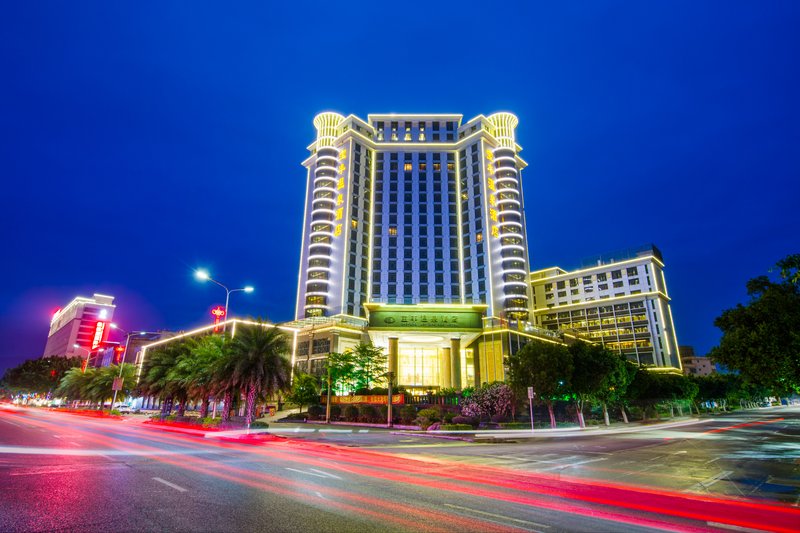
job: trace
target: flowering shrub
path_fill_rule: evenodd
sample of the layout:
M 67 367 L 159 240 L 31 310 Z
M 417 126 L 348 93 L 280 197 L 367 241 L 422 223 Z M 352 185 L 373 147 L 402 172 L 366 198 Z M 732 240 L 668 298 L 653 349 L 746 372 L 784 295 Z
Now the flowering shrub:
M 514 399 L 512 390 L 506 385 L 500 382 L 496 382 L 491 384 L 487 384 L 475 389 L 471 396 L 463 400 L 461 411 L 463 416 L 479 418 L 490 418 L 494 417 L 501 418 L 507 416 L 511 412 Z

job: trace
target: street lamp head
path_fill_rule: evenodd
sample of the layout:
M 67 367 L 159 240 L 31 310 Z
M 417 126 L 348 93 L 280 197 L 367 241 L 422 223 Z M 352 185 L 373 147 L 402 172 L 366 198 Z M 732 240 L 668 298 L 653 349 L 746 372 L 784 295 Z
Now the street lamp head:
M 244 292 L 249 293 L 253 292 L 254 290 L 255 289 L 251 286 L 248 286 L 244 287 Z
M 73 344 L 73 348 L 79 348 L 81 347 L 77 344 Z
M 195 276 L 198 280 L 205 281 L 209 280 L 210 279 L 210 275 L 209 274 L 206 270 L 202 269 L 197 269 L 195 272 Z
M 118 329 L 119 326 L 116 323 L 112 323 L 110 324 L 111 328 L 116 329 Z

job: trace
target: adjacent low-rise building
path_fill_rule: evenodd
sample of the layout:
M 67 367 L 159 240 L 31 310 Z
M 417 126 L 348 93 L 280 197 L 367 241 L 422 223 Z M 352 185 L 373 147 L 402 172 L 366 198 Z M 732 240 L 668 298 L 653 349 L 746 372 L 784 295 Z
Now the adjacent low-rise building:
M 660 250 L 651 245 L 594 258 L 585 262 L 583 268 L 567 271 L 557 266 L 532 272 L 530 276 L 533 293 L 534 314 L 536 325 L 547 330 L 573 333 L 625 355 L 629 360 L 645 366 L 680 369 L 681 364 L 664 272 L 664 263 Z
M 715 366 L 711 360 L 707 357 L 700 356 L 696 355 L 693 346 L 680 346 L 679 349 L 684 374 L 688 375 L 703 376 L 707 376 L 715 373 Z

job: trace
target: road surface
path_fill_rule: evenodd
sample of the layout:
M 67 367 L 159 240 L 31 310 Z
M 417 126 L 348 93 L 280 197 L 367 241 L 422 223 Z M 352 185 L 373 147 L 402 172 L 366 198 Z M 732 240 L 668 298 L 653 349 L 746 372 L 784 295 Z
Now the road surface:
M 286 437 L 266 435 L 243 440 L 163 431 L 130 419 L 108 420 L 37 409 L 0 408 L 0 531 L 595 531 L 729 531 L 733 530 L 794 531 L 798 529 L 798 445 L 800 413 L 787 409 L 725 417 L 702 424 L 622 434 L 526 440 L 515 443 L 483 444 L 429 439 L 374 430 L 364 433 L 293 434 Z

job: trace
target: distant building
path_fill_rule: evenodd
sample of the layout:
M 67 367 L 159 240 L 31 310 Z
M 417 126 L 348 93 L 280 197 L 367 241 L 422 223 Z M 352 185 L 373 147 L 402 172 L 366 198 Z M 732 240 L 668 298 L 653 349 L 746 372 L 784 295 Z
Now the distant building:
M 631 361 L 647 366 L 680 369 L 680 359 L 665 278 L 663 272 L 664 265 L 660 250 L 651 245 L 591 259 L 580 269 L 569 271 L 554 267 L 532 272 L 530 276 L 533 293 L 533 303 L 536 325 L 548 330 L 574 333 L 623 354 Z
M 681 361 L 683 366 L 683 370 L 684 374 L 689 375 L 706 376 L 716 372 L 714 365 L 708 357 L 698 356 L 696 355 L 692 346 L 680 346 L 679 348 Z
M 114 297 L 95 293 L 92 298 L 82 297 L 76 297 L 63 308 L 57 311 L 53 316 L 43 357 L 55 356 L 87 358 L 87 352 L 92 354 L 92 358 L 96 357 L 98 350 L 102 348 L 108 336 L 115 308 Z

